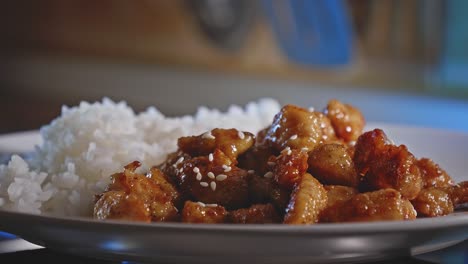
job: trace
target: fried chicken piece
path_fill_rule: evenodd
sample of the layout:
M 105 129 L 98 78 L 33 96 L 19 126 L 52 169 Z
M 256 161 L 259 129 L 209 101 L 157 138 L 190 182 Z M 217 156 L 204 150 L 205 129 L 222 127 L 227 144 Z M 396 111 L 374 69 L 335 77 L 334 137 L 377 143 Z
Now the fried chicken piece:
M 293 190 L 290 201 L 286 210 L 286 214 L 284 218 L 284 224 L 313 224 L 318 222 L 320 213 L 327 205 L 327 194 L 322 184 L 311 175 L 307 173 L 303 175 L 303 176 L 299 184 Z
M 275 182 L 273 178 L 266 178 L 262 176 L 252 175 L 249 180 L 249 198 L 252 203 L 271 203 L 274 205 L 278 212 L 284 212 L 289 202 L 290 196 L 291 191 L 285 189 L 280 187 L 277 182 Z
M 263 175 L 269 171 L 270 171 L 270 166 L 268 166 L 268 161 L 271 156 L 276 156 L 275 153 L 271 147 L 264 145 L 254 146 L 244 153 L 238 157 L 238 167 L 244 169 L 248 171 L 253 171 L 259 175 Z
M 97 200 L 94 206 L 94 218 L 101 220 L 108 219 L 116 219 L 134 221 L 151 222 L 151 215 L 149 214 L 148 205 L 144 203 L 141 199 L 138 199 L 137 195 L 132 194 L 128 195 L 123 191 L 108 191 L 97 196 Z
M 468 181 L 463 181 L 453 186 L 445 187 L 441 188 L 449 194 L 451 200 L 455 207 L 457 207 L 465 204 L 468 203 Z
M 104 193 L 98 195 L 94 208 L 94 217 L 98 219 L 122 219 L 148 222 L 155 221 L 159 222 L 166 221 L 174 221 L 178 219 L 178 211 L 173 202 L 177 196 L 175 188 L 170 188 L 168 182 L 164 182 L 164 178 L 157 172 L 148 176 L 134 172 L 141 164 L 136 161 L 125 166 L 124 172 L 112 174 L 112 182 Z
M 372 165 L 372 163 L 377 157 L 379 153 L 385 151 L 385 146 L 389 145 L 391 144 L 383 130 L 379 129 L 373 129 L 375 130 L 365 132 L 359 136 L 357 141 L 354 147 L 354 151 L 353 162 L 354 160 L 356 170 L 358 174 L 365 175 L 369 170 Z
M 423 189 L 415 199 L 411 201 L 419 216 L 432 217 L 446 215 L 451 213 L 458 207 L 462 206 L 468 202 L 468 180 L 455 185 L 444 187 L 430 187 Z
M 318 146 L 309 154 L 308 163 L 309 167 L 308 171 L 318 179 L 322 184 L 343 185 L 353 187 L 357 187 L 361 177 L 357 174 L 351 154 L 349 152 L 347 147 L 342 144 L 332 143 L 330 144 L 325 144 Z
M 245 207 L 248 203 L 248 172 L 233 165 L 231 159 L 224 154 L 221 150 L 215 149 L 212 156 L 199 156 L 183 162 L 181 169 L 177 173 L 177 177 L 180 189 L 186 196 L 200 202 L 212 204 L 218 204 L 230 209 L 235 209 Z
M 236 129 L 225 129 L 215 128 L 215 129 L 197 136 L 182 137 L 178 139 L 178 146 L 180 150 L 194 157 L 199 156 L 206 156 L 218 149 L 220 150 L 233 161 L 236 160 L 237 156 L 248 150 L 254 143 L 254 135 L 249 132 L 243 132 Z
M 308 157 L 307 152 L 300 150 L 294 149 L 292 150 L 283 150 L 280 155 L 276 157 L 272 156 L 269 160 L 269 164 L 273 164 L 271 170 L 273 176 L 275 181 L 279 184 L 279 186 L 288 190 L 292 190 L 300 181 L 305 172 L 307 171 L 308 165 L 307 161 Z
M 181 194 L 176 188 L 173 183 L 172 184 L 161 170 L 155 167 L 152 167 L 148 173 L 146 175 L 147 178 L 151 178 L 161 189 L 164 193 L 168 194 L 172 197 L 172 201 L 177 207 L 181 206 L 183 202 L 182 201 L 183 199 Z
M 424 188 L 433 187 L 444 187 L 453 186 L 454 184 L 452 179 L 445 170 L 444 170 L 437 164 L 433 160 L 426 158 L 421 159 L 417 160 L 417 165 L 421 172 L 423 183 Z
M 179 150 L 179 151 L 174 152 L 167 155 L 166 160 L 162 163 L 158 165 L 154 166 L 157 168 L 161 170 L 166 177 L 171 183 L 176 184 L 177 182 L 177 178 L 176 176 L 181 167 L 184 160 L 190 160 L 192 157 L 189 155 Z
M 396 189 L 405 197 L 411 200 L 416 198 L 423 186 L 423 182 L 419 168 L 416 159 L 413 154 L 409 151 L 405 145 L 396 146 L 388 143 L 387 137 L 381 129 L 375 129 L 364 133 L 359 137 L 355 146 L 355 154 L 353 160 L 358 173 L 365 176 L 364 182 L 372 190 L 390 188 Z
M 333 206 L 333 205 L 337 203 L 346 201 L 350 199 L 359 193 L 357 189 L 352 187 L 337 185 L 324 185 L 324 187 L 327 192 L 327 198 L 328 196 L 327 203 L 327 207 Z
M 342 202 L 338 202 L 331 206 L 326 208 L 320 215 L 320 222 L 357 222 L 372 221 L 395 220 L 412 220 L 416 218 L 416 212 L 409 200 L 403 197 L 398 191 L 389 188 L 371 192 L 361 193 L 354 196 L 350 199 Z
M 344 142 L 349 143 L 357 140 L 357 139 L 362 133 L 365 125 L 365 121 L 364 117 L 360 111 L 356 108 L 351 105 L 343 103 L 337 100 L 333 99 L 328 102 L 325 112 L 326 115 L 330 120 L 335 132 L 337 137 L 344 140 Z
M 272 204 L 254 204 L 248 208 L 244 208 L 236 210 L 229 212 L 229 222 L 237 224 L 260 224 L 277 223 L 281 223 L 281 218 Z
M 182 210 L 182 222 L 189 223 L 202 223 L 211 224 L 224 223 L 228 215 L 228 211 L 223 207 L 219 205 L 215 204 L 207 204 L 199 202 L 186 201 Z
M 272 147 L 277 151 L 280 151 L 288 147 L 292 149 L 300 149 L 305 148 L 309 150 L 313 149 L 317 145 L 334 138 L 334 133 L 330 123 L 325 116 L 318 112 L 312 112 L 304 108 L 292 105 L 287 105 L 282 108 L 280 112 L 275 115 L 273 122 L 266 133 L 263 140 L 260 144 L 265 144 Z
M 454 207 L 451 199 L 449 194 L 445 190 L 434 187 L 428 187 L 430 188 L 423 189 L 415 199 L 411 201 L 413 205 L 419 216 L 431 217 L 447 215 L 454 211 Z

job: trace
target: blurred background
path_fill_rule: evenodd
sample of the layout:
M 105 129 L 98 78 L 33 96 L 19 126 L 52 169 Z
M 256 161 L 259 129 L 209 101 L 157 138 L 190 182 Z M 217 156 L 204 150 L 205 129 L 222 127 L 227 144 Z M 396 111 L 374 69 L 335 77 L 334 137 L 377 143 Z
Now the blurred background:
M 3 2 L 0 11 L 0 133 L 36 129 L 58 116 L 62 105 L 74 105 L 83 100 L 96 101 L 105 96 L 117 101 L 126 100 L 137 112 L 152 104 L 168 115 L 193 113 L 199 104 L 222 108 L 232 104 L 243 104 L 261 97 L 276 97 L 283 103 L 294 103 L 322 107 L 332 96 L 359 106 L 370 120 L 403 122 L 424 125 L 436 125 L 467 130 L 468 98 L 468 2 L 461 0 L 256 0 L 194 0 L 190 1 L 122 0 L 43 0 L 39 1 L 17 0 Z

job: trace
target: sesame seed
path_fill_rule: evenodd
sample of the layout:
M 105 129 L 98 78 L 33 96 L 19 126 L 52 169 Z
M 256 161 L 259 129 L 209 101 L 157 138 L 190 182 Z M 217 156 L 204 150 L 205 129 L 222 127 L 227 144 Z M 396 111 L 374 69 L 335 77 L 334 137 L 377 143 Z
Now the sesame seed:
M 287 147 L 282 151 L 286 151 L 287 156 L 288 155 L 291 155 L 292 152 L 289 146 Z
M 212 162 L 214 158 L 213 155 L 213 153 L 210 153 L 208 157 L 210 162 Z
M 269 171 L 271 172 L 267 172 L 264 176 L 266 178 L 272 178 L 273 176 L 273 172 Z
M 183 168 L 180 168 L 179 171 L 181 174 L 183 172 Z
M 245 138 L 245 134 L 241 131 L 238 131 L 238 135 L 240 139 L 244 139 Z
M 274 166 L 275 164 L 275 162 L 267 162 L 267 165 L 270 166 Z
M 200 181 L 202 179 L 202 175 L 199 173 L 197 173 L 196 178 L 196 180 Z
M 228 176 L 224 174 L 220 174 L 216 176 L 216 180 L 219 181 L 224 181 L 227 177 Z
M 211 131 L 207 131 L 209 132 L 205 132 L 202 136 L 203 139 L 215 139 L 215 138 L 211 133 Z
M 206 204 L 206 207 L 216 207 L 219 205 L 215 203 L 212 204 Z
M 232 168 L 231 167 L 226 165 L 222 165 L 222 167 L 224 170 L 224 172 L 228 172 L 231 171 Z
M 256 172 L 253 170 L 248 170 L 247 172 L 250 174 L 254 174 Z
M 209 178 L 214 179 L 215 177 L 214 173 L 212 172 L 208 172 L 207 175 Z
M 178 164 L 184 161 L 184 157 L 180 157 L 176 162 L 176 164 Z
M 309 149 L 306 147 L 304 147 L 300 149 L 302 150 L 300 151 L 304 152 L 308 152 Z
M 207 206 L 205 203 L 201 202 L 197 202 L 200 206 L 204 207 Z
M 208 187 L 209 184 L 206 182 L 200 182 L 200 185 L 203 187 Z
M 298 136 L 299 135 L 295 134 L 291 136 L 290 139 L 290 140 L 294 140 L 298 138 Z
M 194 167 L 193 170 L 194 173 L 199 173 L 200 171 L 198 167 Z
M 289 161 L 288 161 L 286 165 L 290 166 L 294 165 L 293 164 L 291 160 Z
M 310 107 L 308 109 L 310 112 L 314 112 L 315 111 L 314 107 Z
M 210 184 L 211 189 L 214 191 L 216 190 L 216 182 L 212 181 Z

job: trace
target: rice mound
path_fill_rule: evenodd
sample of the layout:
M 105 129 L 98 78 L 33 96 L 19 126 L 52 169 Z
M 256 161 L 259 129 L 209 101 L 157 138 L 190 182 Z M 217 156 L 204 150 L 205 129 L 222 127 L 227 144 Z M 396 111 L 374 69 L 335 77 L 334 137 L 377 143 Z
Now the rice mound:
M 110 175 L 123 170 L 123 166 L 136 159 L 143 164 L 141 171 L 163 162 L 167 155 L 177 149 L 176 141 L 180 136 L 197 135 L 215 128 L 234 128 L 255 133 L 270 124 L 274 116 L 280 109 L 280 105 L 275 99 L 263 98 L 249 103 L 244 106 L 232 105 L 226 112 L 201 106 L 193 116 L 167 117 L 155 108 L 151 107 L 140 113 L 135 113 L 125 101 L 115 102 L 106 97 L 101 101 L 92 103 L 82 102 L 78 106 L 62 108 L 61 115 L 40 129 L 42 143 L 35 147 L 34 153 L 26 160 L 14 154 L 8 164 L 0 166 L 0 209 L 39 214 L 45 214 L 65 216 L 91 216 L 94 195 L 103 191 L 110 181 Z

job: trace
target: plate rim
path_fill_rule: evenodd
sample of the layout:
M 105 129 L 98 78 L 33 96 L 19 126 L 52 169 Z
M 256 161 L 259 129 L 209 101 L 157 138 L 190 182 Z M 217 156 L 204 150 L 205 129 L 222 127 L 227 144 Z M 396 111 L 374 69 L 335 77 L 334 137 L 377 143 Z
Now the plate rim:
M 272 233 L 277 234 L 288 233 L 292 234 L 296 233 L 303 234 L 323 234 L 340 235 L 360 233 L 413 232 L 414 231 L 456 228 L 468 227 L 468 211 L 460 212 L 450 215 L 427 218 L 421 218 L 410 220 L 363 222 L 331 223 L 322 223 L 305 225 L 267 224 L 194 224 L 174 222 L 154 222 L 148 223 L 125 220 L 100 220 L 89 217 L 61 216 L 40 214 L 26 213 L 0 209 L 0 218 L 6 217 L 11 218 L 28 218 L 33 222 L 46 222 L 57 223 L 61 225 L 82 225 L 97 226 L 105 228 L 117 227 L 148 228 L 169 231 L 189 231 L 194 232 L 199 231 L 208 232 L 245 232 L 254 234 L 259 233 Z

